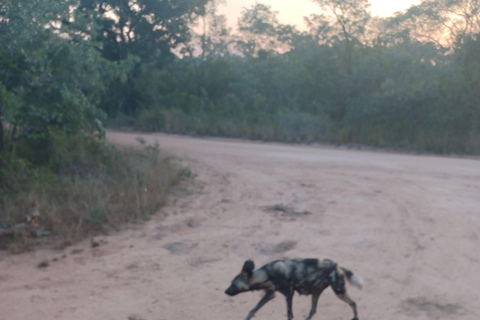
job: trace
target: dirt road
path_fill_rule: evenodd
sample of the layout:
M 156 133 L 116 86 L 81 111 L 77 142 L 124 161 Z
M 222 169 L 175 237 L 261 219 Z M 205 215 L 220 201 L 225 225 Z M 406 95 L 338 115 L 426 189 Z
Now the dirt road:
M 46 319 L 97 320 L 124 320 L 128 319 L 163 320 L 243 319 L 260 298 L 261 293 L 245 293 L 232 298 L 223 293 L 246 259 L 252 258 L 258 266 L 283 256 L 331 258 L 365 278 L 365 287 L 362 291 L 350 286 L 349 294 L 357 303 L 361 320 L 409 319 L 480 319 L 480 161 L 476 160 L 393 154 L 210 139 L 198 139 L 157 134 L 143 136 L 151 144 L 157 139 L 161 147 L 182 157 L 197 175 L 195 185 L 172 199 L 162 213 L 143 225 L 103 238 L 99 247 L 91 248 L 89 240 L 61 251 L 44 250 L 20 255 L 0 254 L 0 320 Z M 319 301 L 318 312 L 314 319 L 352 319 L 351 309 L 327 288 Z M 255 319 L 287 319 L 284 297 L 278 296 L 258 312 Z M 293 305 L 295 319 L 304 319 L 310 308 L 310 297 L 295 295 Z M 118 144 L 131 145 L 140 134 L 109 133 L 108 138 Z M 40 269 L 36 267 L 43 260 L 51 261 L 49 267 Z

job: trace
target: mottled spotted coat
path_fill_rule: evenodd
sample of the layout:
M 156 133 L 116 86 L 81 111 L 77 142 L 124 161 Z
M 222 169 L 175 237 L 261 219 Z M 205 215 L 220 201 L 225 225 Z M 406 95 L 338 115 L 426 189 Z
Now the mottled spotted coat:
M 316 312 L 316 308 L 319 297 L 323 290 L 330 286 L 338 297 L 350 305 L 354 312 L 354 316 L 353 320 L 358 320 L 356 305 L 354 301 L 350 299 L 346 291 L 345 284 L 345 279 L 357 287 L 361 288 L 363 284 L 361 279 L 353 274 L 350 270 L 338 266 L 337 263 L 327 259 L 322 260 L 316 259 L 284 259 L 271 262 L 256 270 L 253 261 L 249 260 L 244 263 L 241 273 L 234 278 L 231 285 L 225 292 L 228 295 L 233 296 L 239 293 L 254 290 L 265 290 L 265 295 L 255 307 L 251 310 L 246 319 L 247 320 L 251 319 L 258 310 L 269 301 L 274 298 L 275 291 L 282 293 L 286 299 L 288 320 L 293 319 L 292 304 L 293 296 L 295 291 L 304 295 L 312 295 L 312 307 L 306 320 L 310 320 Z

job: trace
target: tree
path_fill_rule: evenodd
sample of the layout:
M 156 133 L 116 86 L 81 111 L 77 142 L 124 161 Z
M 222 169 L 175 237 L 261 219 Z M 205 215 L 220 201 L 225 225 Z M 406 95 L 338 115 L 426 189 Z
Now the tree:
M 231 28 L 227 27 L 227 20 L 225 15 L 217 15 L 217 9 L 219 4 L 225 3 L 225 0 L 219 0 L 210 2 L 207 6 L 207 20 L 204 20 L 204 39 L 204 44 L 202 48 L 202 52 L 203 56 L 210 54 L 220 55 L 224 55 L 229 54 L 229 48 L 231 41 Z M 205 34 L 207 32 L 209 34 Z
M 367 0 L 312 0 L 318 4 L 325 13 L 321 15 L 312 15 L 310 19 L 307 18 L 306 21 L 312 31 L 315 30 L 318 38 L 319 31 L 323 31 L 331 34 L 326 40 L 331 43 L 343 43 L 343 57 L 345 68 L 347 73 L 351 73 L 353 69 L 353 65 L 354 51 L 356 46 L 366 44 L 367 36 L 367 26 L 371 18 L 368 9 L 370 5 Z
M 225 0 L 210 0 L 199 14 L 199 19 L 196 20 L 191 24 L 192 36 L 190 40 L 182 45 L 179 51 L 181 56 L 186 56 L 190 57 L 199 56 L 203 59 L 210 55 L 222 55 L 229 54 L 229 47 L 231 43 L 231 29 L 227 25 L 227 20 L 225 15 L 218 14 L 218 5 L 225 4 Z
M 371 16 L 368 11 L 370 5 L 367 0 L 311 0 L 318 4 L 327 15 L 311 15 L 315 18 L 318 17 L 317 21 L 324 23 L 326 18 L 331 30 L 332 36 L 344 41 L 351 42 L 357 41 L 364 44 L 367 29 L 367 25 L 371 18 Z
M 45 0 L 41 1 L 21 0 L 7 0 L 2 2 L 0 17 L 0 119 L 2 130 L 0 146 L 4 146 L 5 139 L 15 144 L 19 140 L 27 143 L 41 143 L 44 147 L 37 150 L 47 152 L 45 147 L 49 144 L 53 134 L 61 134 L 69 136 L 79 133 L 102 133 L 102 121 L 105 114 L 96 106 L 109 81 L 121 73 L 123 67 L 103 59 L 92 43 L 77 35 L 76 31 L 61 23 L 62 20 L 68 20 L 71 8 L 76 2 Z M 8 136 L 2 136 L 6 132 Z
M 139 76 L 142 65 L 147 64 L 161 67 L 172 62 L 175 58 L 174 50 L 182 44 L 187 44 L 191 38 L 191 24 L 205 13 L 205 6 L 211 0 L 180 0 L 176 1 L 166 0 L 80 0 L 78 6 L 74 11 L 72 24 L 80 32 L 99 44 L 99 49 L 104 57 L 110 61 L 123 61 L 133 56 L 139 58 L 133 69 L 124 82 L 115 82 L 103 97 L 102 108 L 110 115 L 114 116 L 120 113 L 134 115 L 138 113 L 142 93 L 134 89 L 135 78 Z
M 418 6 L 413 6 L 403 13 L 398 13 L 393 17 L 386 20 L 384 26 L 386 33 L 401 38 L 407 37 L 421 41 L 430 41 L 436 43 L 438 47 L 451 47 L 454 42 L 462 42 L 464 38 L 469 37 L 480 32 L 480 1 L 476 0 L 427 0 L 421 2 Z
M 277 12 L 272 10 L 270 6 L 258 3 L 248 8 L 244 8 L 241 16 L 238 21 L 238 26 L 240 35 L 236 42 L 236 49 L 244 55 L 249 56 L 256 56 L 260 52 L 282 52 L 287 51 L 290 47 L 288 44 L 289 40 L 296 31 L 294 27 L 280 24 L 277 18 Z
M 145 62 L 154 61 L 158 63 L 164 63 L 172 58 L 173 54 L 171 50 L 180 44 L 188 42 L 190 38 L 189 24 L 205 12 L 205 6 L 209 0 L 181 0 L 177 1 L 163 0 L 138 0 L 134 1 L 122 0 L 81 0 L 74 13 L 75 21 L 92 21 L 88 26 L 80 26 L 79 30 L 91 36 L 93 40 L 101 43 L 101 50 L 105 58 L 114 61 L 126 59 L 128 55 L 134 55 L 141 58 Z

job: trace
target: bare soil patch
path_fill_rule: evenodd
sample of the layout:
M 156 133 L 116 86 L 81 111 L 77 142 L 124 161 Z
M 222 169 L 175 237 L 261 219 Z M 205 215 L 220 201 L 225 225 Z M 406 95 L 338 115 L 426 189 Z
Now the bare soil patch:
M 436 319 L 440 319 L 446 317 L 460 316 L 464 314 L 463 306 L 448 303 L 444 304 L 437 302 L 430 301 L 423 297 L 419 298 L 410 298 L 402 302 L 401 306 L 402 312 L 410 316 L 414 317 L 419 315 L 422 313 L 426 314 L 429 318 Z
M 312 214 L 308 211 L 296 211 L 293 206 L 289 205 L 279 204 L 275 204 L 277 205 L 267 206 L 263 208 L 264 211 L 273 213 L 278 216 L 294 219 L 298 217 L 301 217 Z

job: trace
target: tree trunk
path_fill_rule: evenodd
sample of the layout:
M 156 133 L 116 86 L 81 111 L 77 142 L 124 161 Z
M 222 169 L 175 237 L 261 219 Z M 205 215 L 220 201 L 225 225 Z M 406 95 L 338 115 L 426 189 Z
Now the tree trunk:
M 4 140 L 3 123 L 1 119 L 0 120 L 0 154 L 3 150 L 4 146 Z
M 202 60 L 203 62 L 206 54 L 205 50 L 206 52 L 206 27 L 207 29 L 206 22 L 206 14 L 204 14 L 202 18 L 203 26 L 202 44 Z

